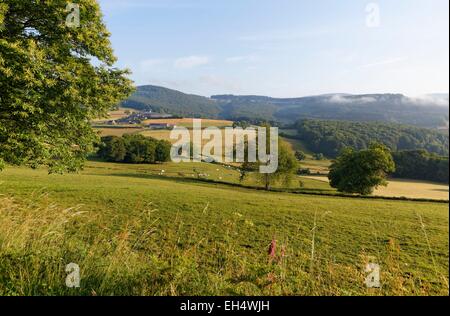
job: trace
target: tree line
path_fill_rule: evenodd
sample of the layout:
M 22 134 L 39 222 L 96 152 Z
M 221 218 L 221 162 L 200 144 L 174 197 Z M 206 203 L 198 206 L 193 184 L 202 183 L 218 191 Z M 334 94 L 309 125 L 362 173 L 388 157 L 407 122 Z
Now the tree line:
M 164 140 L 157 140 L 153 138 L 137 134 L 130 134 L 122 137 L 112 136 L 107 136 L 102 138 L 98 148 L 97 154 L 99 158 L 103 159 L 110 162 L 118 162 L 139 164 L 144 163 L 152 164 L 166 162 L 170 160 L 171 143 Z
M 442 157 L 428 152 L 424 150 L 413 150 L 411 151 L 394 152 L 392 155 L 396 166 L 396 170 L 393 174 L 394 177 L 420 180 L 424 180 L 445 183 L 449 183 L 449 157 Z
M 434 154 L 445 156 L 449 155 L 449 136 L 432 130 L 397 124 L 370 122 L 326 121 L 328 120 L 301 120 L 294 125 L 298 132 L 298 138 L 304 142 L 312 151 L 325 154 L 328 157 L 333 158 L 337 157 L 342 150 L 347 147 L 354 148 L 358 150 L 367 149 L 373 141 L 386 145 L 393 152 L 409 150 L 415 150 L 422 149 Z

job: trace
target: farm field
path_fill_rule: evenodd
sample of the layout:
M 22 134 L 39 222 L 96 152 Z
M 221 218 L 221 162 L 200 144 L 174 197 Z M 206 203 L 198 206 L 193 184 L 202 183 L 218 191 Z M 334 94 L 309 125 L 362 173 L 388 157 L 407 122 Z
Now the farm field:
M 213 177 L 222 176 L 234 182 L 236 170 L 210 164 L 161 165 L 143 166 L 90 162 L 81 174 L 48 175 L 46 171 L 10 167 L 0 174 L 0 294 L 19 295 L 247 295 L 448 295 L 448 219 L 448 203 L 398 201 L 273 193 L 197 181 L 183 173 L 195 168 Z M 64 266 L 71 262 L 79 264 L 81 273 L 81 288 L 69 290 L 64 283 Z M 364 268 L 368 262 L 380 264 L 381 273 L 381 289 L 368 289 L 364 283 L 365 277 Z M 269 257 L 267 251 L 272 240 L 276 240 L 276 256 Z M 312 179 L 310 184 L 327 185 L 317 181 Z M 166 176 L 153 173 L 163 171 Z
M 444 184 L 413 180 L 393 179 L 388 179 L 388 187 L 380 187 L 374 191 L 374 196 L 395 197 L 403 197 L 421 199 L 449 200 L 449 186 Z M 330 182 L 326 176 L 306 176 L 304 177 L 313 180 L 322 181 L 326 183 Z
M 177 140 L 170 140 L 170 130 L 151 130 L 142 126 L 137 125 L 135 126 L 122 125 L 110 126 L 102 126 L 98 125 L 93 127 L 98 131 L 99 131 L 101 136 L 122 136 L 128 134 L 138 133 L 148 137 L 151 137 L 162 140 L 167 140 L 173 142 Z M 185 118 L 183 119 L 160 119 L 148 120 L 144 121 L 144 124 L 151 124 L 149 123 L 158 124 L 172 124 L 181 127 L 192 128 L 193 119 L 189 118 Z M 224 120 L 202 119 L 202 127 L 205 128 L 209 127 L 214 126 L 221 128 L 232 126 L 233 122 Z M 100 123 L 98 121 L 93 123 Z
M 152 123 L 157 124 L 170 124 L 181 127 L 192 128 L 193 126 L 193 118 L 185 118 L 177 119 L 169 118 L 167 119 L 156 119 L 148 120 L 144 121 L 144 124 L 148 124 Z M 212 126 L 220 128 L 226 127 L 230 127 L 234 124 L 233 123 L 232 121 L 225 120 L 203 119 L 202 120 L 202 127 L 203 127 L 207 128 Z
M 95 128 L 99 133 L 101 137 L 106 136 L 116 136 L 120 137 L 126 134 L 129 134 L 138 133 L 142 130 L 144 130 L 140 127 L 123 127 L 117 126 L 119 127 L 99 127 Z
M 103 122 L 109 120 L 117 120 L 128 116 L 129 115 L 128 113 L 138 112 L 137 111 L 137 110 L 129 108 L 120 107 L 119 109 L 112 111 L 108 112 L 107 116 L 104 118 L 100 118 L 93 121 L 96 122 Z

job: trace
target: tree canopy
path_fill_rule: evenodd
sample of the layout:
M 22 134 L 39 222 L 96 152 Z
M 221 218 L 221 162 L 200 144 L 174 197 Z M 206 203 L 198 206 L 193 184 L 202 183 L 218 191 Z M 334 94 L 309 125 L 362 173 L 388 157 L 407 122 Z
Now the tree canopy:
M 333 163 L 330 168 L 329 178 L 331 186 L 342 192 L 349 193 L 355 193 L 365 195 L 372 194 L 374 189 L 381 185 L 387 185 L 386 179 L 387 175 L 395 171 L 395 163 L 389 150 L 386 146 L 375 143 L 365 150 L 357 151 L 351 148 L 344 149 L 341 154 Z
M 423 149 L 436 154 L 444 156 L 448 156 L 449 150 L 449 136 L 434 130 L 414 127 L 410 126 L 391 123 L 369 122 L 332 121 L 326 120 L 301 120 L 296 125 L 298 133 L 298 138 L 304 142 L 310 150 L 318 153 L 322 153 L 328 157 L 335 158 L 341 151 L 344 147 L 351 147 L 358 150 L 367 149 L 372 142 L 382 143 L 392 151 L 412 150 Z
M 449 157 L 443 157 L 432 154 L 424 150 L 414 150 L 412 151 L 402 151 L 393 153 L 393 157 L 396 165 L 396 172 L 392 175 L 395 177 L 410 179 L 434 181 L 449 184 Z
M 33 0 L 7 0 L 0 5 L 0 167 L 5 162 L 10 164 L 36 167 L 40 165 L 48 166 L 50 172 L 75 171 L 82 167 L 87 154 L 93 149 L 93 143 L 99 138 L 90 125 L 91 120 L 105 115 L 107 111 L 131 93 L 133 89 L 131 81 L 127 77 L 128 71 L 113 67 L 116 61 L 109 39 L 110 35 L 103 22 L 99 4 L 94 0 L 78 0 L 80 26 L 65 23 L 69 14 L 66 0 L 37 1 Z
M 241 182 L 245 179 L 250 172 L 257 172 L 259 182 L 263 184 L 266 190 L 270 189 L 272 185 L 278 182 L 282 182 L 287 185 L 291 181 L 293 176 L 298 170 L 299 164 L 294 152 L 288 144 L 280 138 L 278 140 L 278 169 L 273 173 L 259 173 L 260 166 L 270 164 L 270 162 L 264 163 L 260 161 L 254 162 L 247 162 L 248 143 L 245 144 L 245 161 L 241 166 Z M 269 134 L 270 125 L 268 123 L 261 125 L 267 129 L 266 150 L 270 149 L 270 132 Z M 258 147 L 257 152 L 260 150 Z
M 160 162 L 166 162 L 170 160 L 171 143 L 164 140 L 159 140 L 141 135 L 137 134 L 130 134 L 122 137 L 112 136 L 103 137 L 97 153 L 100 158 L 110 162 L 120 162 L 137 164 L 144 163 L 154 164 Z

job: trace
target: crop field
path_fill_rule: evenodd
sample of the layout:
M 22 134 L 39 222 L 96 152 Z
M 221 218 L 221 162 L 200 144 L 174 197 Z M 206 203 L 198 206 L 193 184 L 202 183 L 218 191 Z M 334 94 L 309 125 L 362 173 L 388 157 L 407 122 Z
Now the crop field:
M 413 180 L 393 179 L 388 179 L 388 187 L 380 187 L 374 191 L 374 196 L 395 197 L 403 197 L 417 199 L 449 200 L 449 186 L 444 184 Z M 306 178 L 313 180 L 321 181 L 325 183 L 330 182 L 326 176 L 306 176 Z
M 268 192 L 200 181 L 195 177 L 200 173 L 232 183 L 236 181 L 237 171 L 229 167 L 211 164 L 130 165 L 90 162 L 81 174 L 49 175 L 43 170 L 8 167 L 0 176 L 0 294 L 20 295 L 262 295 L 448 295 L 449 219 L 448 204 L 440 203 L 351 198 Z M 80 265 L 81 287 L 72 289 L 65 287 L 65 267 L 69 262 Z M 369 262 L 380 265 L 380 288 L 368 288 L 365 283 L 366 276 L 365 267 Z M 321 181 L 305 179 L 305 187 L 317 186 L 318 191 L 329 186 Z
M 126 134 L 131 134 L 138 133 L 144 129 L 140 127 L 139 127 L 118 126 L 114 127 L 100 127 L 96 128 L 96 129 L 102 137 L 105 136 L 116 136 L 120 137 Z
M 130 108 L 126 108 L 122 107 L 118 109 L 113 111 L 108 112 L 107 116 L 104 118 L 100 118 L 96 120 L 93 121 L 96 122 L 102 122 L 108 120 L 117 120 L 128 116 L 129 115 L 128 113 L 138 112 L 135 110 Z
M 193 118 L 189 118 L 173 119 L 169 118 L 167 119 L 156 119 L 148 120 L 144 121 L 144 124 L 148 124 L 152 123 L 157 124 L 170 124 L 175 125 L 179 127 L 193 128 Z M 225 120 L 203 119 L 201 121 L 203 127 L 207 128 L 208 127 L 212 127 L 210 126 L 221 128 L 225 127 L 229 127 L 233 125 L 232 121 Z

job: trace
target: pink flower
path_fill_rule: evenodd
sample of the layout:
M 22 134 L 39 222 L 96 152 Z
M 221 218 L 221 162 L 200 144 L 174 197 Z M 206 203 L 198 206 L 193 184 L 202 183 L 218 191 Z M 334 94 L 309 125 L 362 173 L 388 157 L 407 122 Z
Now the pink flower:
M 271 258 L 275 258 L 276 254 L 276 241 L 277 240 L 273 239 L 269 247 L 269 249 L 268 253 Z

